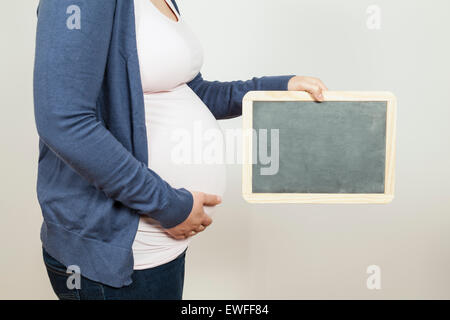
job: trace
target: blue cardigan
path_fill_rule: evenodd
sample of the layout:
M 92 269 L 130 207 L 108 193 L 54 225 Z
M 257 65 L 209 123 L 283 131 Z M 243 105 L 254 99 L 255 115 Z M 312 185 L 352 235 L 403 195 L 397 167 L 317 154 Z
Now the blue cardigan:
M 143 95 L 136 44 L 134 6 L 133 0 L 39 0 L 34 73 L 34 108 L 36 125 L 39 136 L 39 157 L 37 185 L 37 195 L 44 219 L 41 231 L 41 239 L 44 247 L 51 255 L 65 265 L 78 265 L 84 277 L 115 287 L 121 287 L 132 283 L 133 261 L 132 245 L 137 229 L 140 215 L 149 216 L 159 221 L 163 227 L 170 228 L 184 221 L 191 211 L 193 199 L 187 190 L 173 188 L 155 172 L 148 168 L 148 154 Z M 286 90 L 288 81 L 293 75 L 253 78 L 247 81 L 233 81 L 229 82 L 205 81 L 200 73 L 188 84 L 208 107 L 217 120 L 241 115 L 242 98 L 249 90 Z M 75 17 L 80 24 L 73 23 Z

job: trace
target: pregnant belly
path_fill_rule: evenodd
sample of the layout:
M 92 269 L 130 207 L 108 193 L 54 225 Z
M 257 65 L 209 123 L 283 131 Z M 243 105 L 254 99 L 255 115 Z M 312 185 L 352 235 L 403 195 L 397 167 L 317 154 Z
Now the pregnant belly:
M 224 161 L 224 138 L 217 121 L 203 102 L 188 86 L 184 84 L 171 91 L 149 94 L 145 95 L 145 102 L 149 158 L 149 167 L 175 188 L 185 188 L 191 191 L 198 191 L 222 196 L 225 190 L 226 176 Z M 209 214 L 214 213 L 214 208 L 206 207 L 205 211 Z
M 186 85 L 182 85 L 171 91 L 148 94 L 144 94 L 149 157 L 149 167 L 174 188 L 184 188 L 190 191 L 198 191 L 222 196 L 225 190 L 224 138 L 216 120 L 198 96 Z M 145 217 L 141 217 L 133 246 L 134 264 L 134 269 L 144 269 L 160 265 L 173 259 L 183 252 L 191 238 L 183 240 L 176 240 L 168 235 L 155 220 Z M 206 214 L 214 215 L 216 207 L 205 207 Z

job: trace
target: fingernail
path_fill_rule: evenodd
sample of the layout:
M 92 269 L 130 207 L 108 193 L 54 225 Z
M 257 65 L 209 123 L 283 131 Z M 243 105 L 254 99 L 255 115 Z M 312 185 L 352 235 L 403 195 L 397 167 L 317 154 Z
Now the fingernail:
M 220 196 L 217 196 L 217 201 L 221 202 L 222 200 Z

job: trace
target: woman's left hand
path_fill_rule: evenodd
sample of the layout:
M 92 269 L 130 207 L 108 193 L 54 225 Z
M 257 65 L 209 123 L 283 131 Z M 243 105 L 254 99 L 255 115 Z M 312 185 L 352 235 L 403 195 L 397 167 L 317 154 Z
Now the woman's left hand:
M 328 89 L 320 79 L 312 77 L 300 76 L 294 76 L 289 80 L 288 85 L 288 91 L 305 91 L 311 94 L 315 100 L 319 101 L 323 101 L 324 99 L 323 95 L 323 91 L 327 91 Z

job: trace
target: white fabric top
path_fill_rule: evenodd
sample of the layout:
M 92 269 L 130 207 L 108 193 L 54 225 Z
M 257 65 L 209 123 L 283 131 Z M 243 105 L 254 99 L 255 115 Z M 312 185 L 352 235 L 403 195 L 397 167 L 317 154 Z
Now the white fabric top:
M 178 21 L 171 20 L 156 8 L 150 0 L 134 0 L 135 6 L 137 42 L 142 85 L 144 91 L 145 111 L 149 156 L 149 167 L 175 188 L 185 188 L 191 191 L 199 191 L 223 196 L 226 176 L 224 161 L 224 138 L 217 121 L 204 103 L 186 83 L 193 79 L 200 71 L 203 61 L 203 51 L 200 43 L 181 16 L 179 16 L 170 0 L 166 2 L 177 16 Z M 151 218 L 141 217 L 133 246 L 134 262 L 134 269 L 143 269 L 155 267 L 173 260 L 186 249 L 190 239 L 176 240 L 172 238 Z M 215 208 L 206 208 L 207 214 L 212 214 Z

